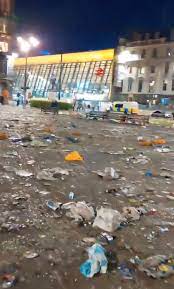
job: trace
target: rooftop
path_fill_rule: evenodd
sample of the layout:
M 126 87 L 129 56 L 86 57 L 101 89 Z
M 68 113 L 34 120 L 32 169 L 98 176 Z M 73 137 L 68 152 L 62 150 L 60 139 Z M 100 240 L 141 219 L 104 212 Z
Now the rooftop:
M 62 57 L 63 63 L 90 62 L 94 61 L 94 62 L 98 61 L 113 60 L 114 54 L 114 49 L 105 49 L 107 50 L 91 51 L 83 52 L 71 53 L 63 54 Z M 28 63 L 29 65 L 48 64 L 57 64 L 61 62 L 61 55 L 59 54 L 55 55 L 49 55 L 43 56 L 29 57 L 28 59 Z M 15 66 L 21 66 L 25 65 L 25 58 L 17 58 L 15 61 Z

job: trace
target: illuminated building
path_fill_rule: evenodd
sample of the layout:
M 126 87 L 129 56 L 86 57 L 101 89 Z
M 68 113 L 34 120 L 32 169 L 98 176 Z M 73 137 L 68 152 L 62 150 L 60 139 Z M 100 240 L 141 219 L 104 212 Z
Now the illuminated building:
M 12 34 L 14 25 L 13 20 L 14 1 L 12 0 L 1 0 L 0 3 L 0 52 L 7 53 L 11 52 L 11 46 Z
M 117 51 L 118 58 L 117 61 L 117 66 L 115 71 L 113 87 L 115 88 L 115 99 L 126 100 L 132 100 L 137 101 L 142 104 L 156 105 L 166 99 L 174 100 L 174 31 L 171 31 L 170 38 L 164 37 L 158 32 L 153 35 L 147 33 L 143 35 L 135 32 L 133 40 L 121 39 Z
M 105 50 L 75 53 L 63 54 L 61 63 L 61 55 L 55 55 L 31 57 L 28 58 L 28 73 L 27 86 L 34 97 L 48 97 L 48 92 L 54 82 L 55 87 L 58 95 L 59 90 L 60 72 L 61 74 L 61 98 L 72 98 L 75 94 L 83 95 L 87 94 L 109 96 L 112 80 L 112 66 L 114 53 L 114 49 L 109 49 Z M 15 61 L 15 70 L 16 74 L 15 91 L 19 91 L 23 85 L 24 81 L 25 59 L 23 58 L 17 58 Z
M 1 89 L 5 88 L 3 87 L 8 87 L 7 72 L 7 55 L 11 54 L 12 38 L 13 31 L 14 27 L 14 14 L 13 16 L 14 8 L 14 0 L 0 0 L 0 77 Z

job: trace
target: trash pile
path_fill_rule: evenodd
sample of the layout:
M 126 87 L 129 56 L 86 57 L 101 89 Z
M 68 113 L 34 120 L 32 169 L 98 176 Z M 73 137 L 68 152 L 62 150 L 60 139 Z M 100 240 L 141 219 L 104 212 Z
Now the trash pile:
M 68 170 L 57 167 L 58 168 L 46 169 L 45 169 L 41 171 L 37 174 L 37 179 L 40 180 L 51 181 L 55 181 L 55 180 L 64 176 L 69 176 L 69 172 Z
M 1 148 L 0 179 L 1 186 L 0 215 L 0 287 L 7 288 L 18 286 L 30 289 L 39 286 L 45 288 L 86 288 L 86 286 L 97 289 L 102 287 L 124 289 L 122 287 L 147 289 L 149 277 L 155 279 L 155 288 L 173 289 L 174 258 L 172 253 L 174 244 L 173 237 L 174 220 L 173 163 L 173 130 L 166 128 L 124 126 L 107 122 L 89 122 L 75 114 L 53 116 L 41 114 L 39 110 L 22 110 L 6 112 L 1 111 L 0 144 Z M 94 278 L 91 284 L 86 283 L 86 278 Z
M 146 273 L 147 275 L 156 279 L 165 278 L 169 276 L 174 274 L 174 257 L 168 257 L 164 255 L 155 255 L 157 256 L 152 256 L 147 258 L 147 259 L 141 261 L 140 259 L 139 262 L 138 269 L 141 271 Z

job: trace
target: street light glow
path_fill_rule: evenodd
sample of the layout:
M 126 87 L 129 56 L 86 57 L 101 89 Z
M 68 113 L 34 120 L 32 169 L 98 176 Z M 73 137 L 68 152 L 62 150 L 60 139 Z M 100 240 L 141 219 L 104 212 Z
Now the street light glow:
M 20 57 L 19 56 L 19 54 L 15 52 L 12 52 L 12 55 L 11 55 L 13 59 Z
M 30 51 L 31 47 L 30 43 L 25 40 L 24 39 L 21 43 L 21 44 L 20 48 L 22 52 L 28 53 Z
M 29 54 L 30 50 L 31 50 L 35 48 L 39 45 L 39 41 L 35 37 L 31 36 L 27 38 L 24 38 L 20 36 L 16 38 L 19 45 L 19 48 L 21 52 L 25 53 L 25 57 L 26 61 L 25 63 L 24 80 L 24 85 L 23 89 L 24 93 L 24 108 L 26 107 L 27 101 L 27 92 L 28 86 L 27 88 L 28 72 L 28 65 L 27 61 Z
M 17 40 L 20 44 L 23 40 L 23 38 L 19 36 L 18 38 L 17 36 Z
M 33 48 L 37 47 L 39 44 L 39 43 L 38 39 L 32 36 L 27 39 L 25 39 L 20 36 L 18 37 L 17 38 L 17 42 L 18 40 L 20 50 L 25 53 L 27 53 Z
M 36 47 L 40 44 L 39 43 L 38 39 L 32 36 L 29 38 L 29 40 L 30 44 L 34 47 Z

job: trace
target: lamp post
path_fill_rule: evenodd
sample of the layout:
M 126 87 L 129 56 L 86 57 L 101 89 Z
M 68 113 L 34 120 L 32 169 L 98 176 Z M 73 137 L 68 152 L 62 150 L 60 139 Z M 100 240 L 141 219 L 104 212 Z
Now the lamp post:
M 24 99 L 23 104 L 24 108 L 26 107 L 27 99 L 27 92 L 28 86 L 27 88 L 28 72 L 28 60 L 29 52 L 34 48 L 35 48 L 39 45 L 39 41 L 34 37 L 32 36 L 27 39 L 27 40 L 21 37 L 18 37 L 17 40 L 19 44 L 19 49 L 20 47 L 21 52 L 23 52 L 25 56 L 25 60 L 24 77 L 24 87 L 22 88 L 24 92 Z
M 63 65 L 62 67 L 63 61 L 63 55 L 61 52 L 60 59 L 60 68 L 59 81 L 59 85 L 58 98 L 60 101 L 61 97 L 62 83 L 62 79 Z

